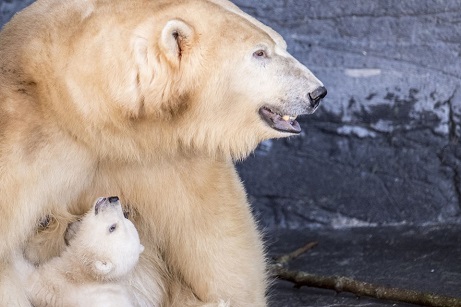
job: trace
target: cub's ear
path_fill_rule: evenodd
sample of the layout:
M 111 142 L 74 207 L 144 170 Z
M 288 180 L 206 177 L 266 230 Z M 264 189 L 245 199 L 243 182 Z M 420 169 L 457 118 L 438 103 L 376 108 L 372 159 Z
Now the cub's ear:
M 106 275 L 107 274 L 112 270 L 113 266 L 113 265 L 111 262 L 107 261 L 100 261 L 98 260 L 94 262 L 94 265 L 97 272 L 98 273 L 102 275 Z
M 191 48 L 192 42 L 194 35 L 194 29 L 182 20 L 174 19 L 167 22 L 162 31 L 161 38 L 161 46 L 165 54 L 169 61 L 175 64 L 179 64 L 182 56 Z

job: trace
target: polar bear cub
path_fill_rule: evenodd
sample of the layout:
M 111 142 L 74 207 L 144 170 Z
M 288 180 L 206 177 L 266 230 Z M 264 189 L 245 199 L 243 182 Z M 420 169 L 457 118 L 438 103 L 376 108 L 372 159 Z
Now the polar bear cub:
M 98 198 L 91 210 L 83 217 L 67 249 L 58 257 L 54 258 L 36 268 L 22 257 L 17 257 L 15 265 L 20 275 L 30 301 L 35 307 L 48 306 L 100 307 L 105 306 L 133 306 L 133 299 L 123 282 L 126 275 L 135 267 L 144 248 L 140 243 L 138 232 L 132 222 L 124 217 L 121 205 L 118 197 Z

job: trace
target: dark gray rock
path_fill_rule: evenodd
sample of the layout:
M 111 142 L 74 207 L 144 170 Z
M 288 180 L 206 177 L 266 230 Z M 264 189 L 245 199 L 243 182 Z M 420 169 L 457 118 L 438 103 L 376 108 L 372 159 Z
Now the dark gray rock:
M 359 228 L 336 230 L 321 229 L 311 230 L 280 230 L 269 233 L 268 240 L 271 255 L 278 256 L 293 251 L 307 243 L 317 241 L 318 245 L 289 264 L 290 269 L 303 271 L 322 276 L 343 276 L 385 287 L 393 287 L 453 297 L 460 296 L 461 265 L 459 261 L 461 254 L 461 225 L 453 225 L 416 227 L 412 226 Z M 273 286 L 271 307 L 286 307 L 333 306 L 337 307 L 362 306 L 374 307 L 387 306 L 409 307 L 413 305 L 355 296 L 349 293 L 341 293 L 337 294 L 333 291 L 304 287 L 296 290 L 289 282 L 278 282 Z

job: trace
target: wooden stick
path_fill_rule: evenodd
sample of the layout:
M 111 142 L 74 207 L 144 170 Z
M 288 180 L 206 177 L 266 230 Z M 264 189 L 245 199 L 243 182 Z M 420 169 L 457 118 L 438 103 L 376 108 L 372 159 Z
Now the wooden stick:
M 301 271 L 295 271 L 287 269 L 286 266 L 292 259 L 296 258 L 317 245 L 317 242 L 312 242 L 290 253 L 277 258 L 274 264 L 270 266 L 271 273 L 279 279 L 294 283 L 295 287 L 300 287 L 304 286 L 335 290 L 337 292 L 349 292 L 359 296 L 365 296 L 372 297 L 384 300 L 398 301 L 408 303 L 434 307 L 461 307 L 461 298 L 450 297 L 404 289 L 390 287 L 386 287 L 352 279 L 347 277 L 339 276 L 321 276 Z

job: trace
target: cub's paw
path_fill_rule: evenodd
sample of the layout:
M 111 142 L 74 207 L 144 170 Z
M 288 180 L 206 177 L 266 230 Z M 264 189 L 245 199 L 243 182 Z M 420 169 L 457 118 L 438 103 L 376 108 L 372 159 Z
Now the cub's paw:
M 65 248 L 64 234 L 66 230 L 68 223 L 72 216 L 64 215 L 59 215 L 49 214 L 37 222 L 35 233 L 30 237 L 26 243 L 24 253 L 26 259 L 35 264 L 39 264 L 45 262 L 54 257 L 59 256 Z

